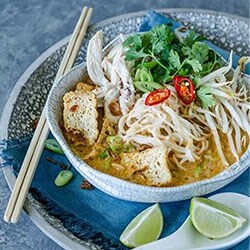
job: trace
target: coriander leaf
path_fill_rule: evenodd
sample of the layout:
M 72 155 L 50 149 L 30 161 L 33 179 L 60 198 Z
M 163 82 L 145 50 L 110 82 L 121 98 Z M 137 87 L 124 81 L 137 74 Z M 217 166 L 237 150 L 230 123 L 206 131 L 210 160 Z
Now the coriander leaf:
M 150 42 L 151 34 L 150 36 L 149 32 L 144 32 L 146 33 L 141 34 L 140 38 L 141 36 L 142 45 L 141 45 L 145 52 L 149 49 L 151 49 L 151 40 Z
M 136 35 L 132 36 L 128 38 L 123 42 L 123 46 L 127 48 L 131 48 L 132 47 L 138 49 L 139 47 L 139 50 L 142 46 L 142 41 L 140 35 Z
M 170 64 L 172 67 L 177 69 L 177 70 L 179 69 L 181 65 L 180 60 L 180 58 L 177 52 L 172 49 L 169 54 L 169 59 L 168 59 Z
M 151 32 L 153 38 L 154 36 L 158 38 L 158 39 L 166 42 L 169 43 L 173 40 L 175 36 L 174 33 L 168 25 L 164 24 L 156 26 L 151 30 Z
M 160 66 L 159 65 L 153 69 L 152 73 L 154 81 L 155 82 L 162 83 L 160 84 L 165 83 L 168 81 L 169 81 L 170 75 L 169 77 L 170 71 L 165 69 L 164 69 Z
M 204 63 L 203 66 L 203 71 L 207 73 L 205 74 L 209 74 L 211 72 L 213 64 L 212 62 L 207 62 L 209 63 Z
M 204 108 L 213 107 L 216 103 L 213 96 L 210 91 L 210 87 L 206 86 L 202 86 L 198 89 L 197 94 L 198 98 L 200 99 L 202 103 L 202 107 Z
M 165 83 L 169 81 L 170 79 L 171 81 L 171 77 L 169 76 L 170 72 L 167 70 L 164 71 L 166 72 L 162 75 L 161 79 L 161 83 Z
M 198 89 L 201 83 L 201 79 L 200 75 L 195 75 L 192 79 L 193 82 L 197 90 L 197 87 Z
M 189 47 L 193 47 L 191 46 L 196 42 L 205 40 L 204 39 L 204 37 L 200 35 L 197 35 L 192 29 L 187 36 L 183 39 L 183 44 Z
M 129 61 L 140 58 L 144 58 L 144 57 L 149 55 L 145 53 L 144 53 L 142 48 L 140 51 L 138 51 L 134 48 L 131 49 L 126 52 L 125 60 Z
M 190 72 L 188 71 L 190 71 L 188 67 L 184 67 L 180 68 L 180 70 L 178 71 L 178 75 L 183 76 L 187 76 Z
M 161 58 L 162 60 L 167 62 L 169 57 L 170 49 L 169 47 L 165 46 L 164 47 L 164 48 L 162 52 L 161 53 Z
M 207 59 L 208 61 L 208 57 L 209 49 L 208 45 L 202 42 L 195 42 L 192 47 L 191 51 L 193 58 L 194 58 L 200 62 L 202 65 Z
M 181 49 L 181 52 L 186 56 L 191 57 L 191 48 L 187 46 L 183 46 Z
M 198 60 L 194 59 L 187 59 L 186 62 L 186 64 L 189 64 L 193 69 L 195 73 L 196 73 L 202 70 L 202 65 L 200 64 Z
M 152 44 L 152 51 L 154 54 L 158 54 L 162 52 L 164 48 L 164 41 L 160 41 L 160 40 Z
M 183 43 L 187 44 L 186 45 L 191 47 L 192 45 L 195 41 L 196 34 L 192 29 L 185 38 L 184 37 Z

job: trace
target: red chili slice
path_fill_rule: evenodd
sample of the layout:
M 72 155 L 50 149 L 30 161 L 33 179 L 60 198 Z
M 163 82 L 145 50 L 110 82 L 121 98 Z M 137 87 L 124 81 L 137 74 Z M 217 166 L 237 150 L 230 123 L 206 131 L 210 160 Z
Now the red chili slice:
M 162 102 L 168 98 L 170 96 L 171 92 L 169 89 L 158 89 L 153 91 L 148 94 L 145 100 L 145 105 L 151 106 L 154 105 L 158 104 Z
M 178 97 L 181 101 L 183 104 L 188 105 L 192 103 L 195 99 L 195 89 L 194 84 L 190 78 L 179 76 L 175 76 L 173 79 L 174 86 Z

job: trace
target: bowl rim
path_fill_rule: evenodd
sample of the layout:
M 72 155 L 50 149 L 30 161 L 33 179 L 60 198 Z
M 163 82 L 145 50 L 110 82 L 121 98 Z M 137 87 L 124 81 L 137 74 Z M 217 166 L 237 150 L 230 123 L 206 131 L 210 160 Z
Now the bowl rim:
M 69 77 L 72 72 L 82 70 L 87 68 L 86 62 L 82 62 L 82 63 L 74 67 L 67 72 L 58 79 L 56 81 L 53 85 L 48 96 L 45 108 L 46 110 L 46 118 L 50 129 L 53 135 L 59 143 L 65 153 L 67 157 L 80 174 L 87 176 L 86 172 L 82 171 L 81 166 L 82 164 L 89 171 L 96 176 L 97 175 L 102 178 L 108 178 L 121 186 L 128 186 L 132 188 L 136 187 L 137 190 L 155 192 L 159 192 L 159 190 L 163 192 L 169 192 L 173 193 L 177 192 L 182 188 L 191 189 L 197 186 L 215 183 L 228 180 L 232 178 L 236 173 L 240 175 L 246 170 L 250 167 L 247 163 L 245 167 L 241 168 L 241 162 L 245 161 L 249 157 L 250 159 L 250 147 L 247 149 L 239 159 L 239 160 L 230 165 L 224 170 L 216 175 L 210 178 L 201 180 L 186 184 L 177 186 L 158 186 L 160 187 L 152 186 L 148 186 L 135 183 L 122 179 L 118 177 L 107 174 L 93 168 L 89 165 L 83 160 L 74 154 L 69 146 L 67 141 L 63 135 L 62 131 L 61 131 L 62 137 L 57 133 L 56 129 L 51 121 L 53 116 L 55 121 L 56 121 L 53 110 L 49 108 L 49 104 L 53 98 L 53 94 L 60 85 L 61 82 Z M 122 37 L 125 37 L 133 34 L 126 35 L 120 34 L 112 40 L 103 48 L 104 54 L 106 50 L 115 43 Z M 247 78 L 250 77 L 246 74 Z M 60 126 L 57 127 L 61 130 Z M 58 121 L 54 123 L 58 124 Z

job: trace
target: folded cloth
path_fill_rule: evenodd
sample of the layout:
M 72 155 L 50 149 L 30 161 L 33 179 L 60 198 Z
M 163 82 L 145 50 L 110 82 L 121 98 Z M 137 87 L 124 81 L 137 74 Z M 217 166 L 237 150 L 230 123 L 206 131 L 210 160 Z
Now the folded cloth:
M 93 190 L 82 190 L 80 188 L 83 178 L 74 168 L 70 168 L 74 175 L 73 180 L 66 186 L 60 188 L 54 185 L 54 181 L 61 169 L 59 165 L 63 164 L 69 166 L 70 164 L 65 156 L 59 155 L 47 150 L 44 150 L 35 174 L 30 191 L 33 197 L 42 203 L 47 212 L 54 217 L 59 219 L 63 222 L 63 226 L 80 239 L 90 241 L 96 244 L 103 246 L 103 249 L 127 249 L 118 242 L 120 234 L 132 218 L 150 205 L 143 203 L 137 203 L 119 200 L 108 195 L 94 188 Z M 17 174 L 30 142 L 30 137 L 25 138 L 0 142 L 0 159 L 2 158 L 1 167 L 12 167 L 15 174 Z M 166 222 L 163 230 L 162 237 L 166 236 L 176 231 L 186 218 L 188 214 L 189 201 L 179 201 L 181 202 L 163 203 L 160 205 L 162 209 L 164 218 Z M 173 29 L 182 25 L 166 16 L 151 10 L 147 13 L 139 31 L 146 31 L 159 24 L 171 22 Z M 249 194 L 249 169 L 232 183 L 219 190 L 219 192 L 237 192 L 245 194 Z M 248 249 L 249 244 L 249 240 L 246 240 L 232 249 Z M 216 51 L 227 58 L 229 53 L 213 44 Z M 48 158 L 55 160 L 57 164 L 48 161 Z

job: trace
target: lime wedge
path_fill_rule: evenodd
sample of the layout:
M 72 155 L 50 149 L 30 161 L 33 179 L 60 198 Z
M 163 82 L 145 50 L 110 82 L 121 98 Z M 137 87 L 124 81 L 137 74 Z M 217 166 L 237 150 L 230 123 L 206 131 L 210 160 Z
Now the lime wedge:
M 241 216 L 233 210 L 231 208 L 227 207 L 222 204 L 212 200 L 204 198 L 196 198 L 196 197 L 191 200 L 190 211 L 190 217 L 192 222 L 194 226 L 200 233 L 209 238 L 213 239 L 217 239 L 227 237 L 241 227 L 246 220 L 246 219 Z
M 128 225 L 123 232 L 120 237 L 120 241 L 126 246 L 131 248 L 139 246 L 156 240 L 159 238 L 162 231 L 163 225 L 163 218 L 161 210 L 159 204 L 155 204 L 155 205 L 149 207 L 136 216 Z

